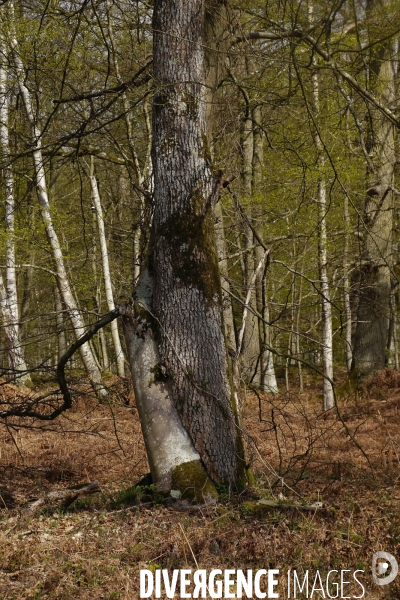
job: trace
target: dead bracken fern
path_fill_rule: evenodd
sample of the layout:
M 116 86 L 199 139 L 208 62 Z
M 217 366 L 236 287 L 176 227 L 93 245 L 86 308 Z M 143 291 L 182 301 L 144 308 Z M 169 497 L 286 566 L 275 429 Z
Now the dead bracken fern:
M 152 496 L 151 484 L 137 490 L 131 486 L 149 471 L 133 396 L 125 381 L 115 380 L 116 392 L 109 406 L 95 401 L 86 383 L 74 382 L 74 403 L 72 409 L 50 424 L 15 419 L 9 425 L 0 427 L 0 597 L 5 600 L 16 598 L 98 600 L 103 597 L 129 599 L 138 597 L 140 568 L 202 568 L 253 568 L 296 568 L 298 573 L 356 568 L 364 570 L 365 597 L 375 600 L 383 599 L 383 591 L 371 585 L 370 568 L 372 553 L 382 548 L 398 557 L 400 548 L 400 469 L 400 392 L 389 384 L 382 400 L 380 382 L 389 379 L 381 373 L 370 387 L 368 397 L 361 395 L 339 399 L 342 422 L 333 414 L 321 415 L 319 391 L 310 378 L 304 393 L 276 395 L 248 393 L 244 407 L 242 425 L 257 485 L 237 495 L 231 490 L 220 489 L 220 502 L 210 510 L 176 511 Z M 97 480 L 103 493 L 76 500 L 69 508 L 50 504 L 33 514 L 24 514 L 25 507 L 54 491 L 72 488 L 78 484 Z M 365 458 L 352 438 L 361 446 L 374 468 L 375 480 Z M 317 505 L 323 503 L 323 509 L 305 511 L 296 507 Z M 400 595 L 399 585 L 395 580 L 390 588 L 395 597 Z M 18 393 L 13 387 L 2 386 L 2 393 Z M 254 509 L 263 499 L 266 511 Z

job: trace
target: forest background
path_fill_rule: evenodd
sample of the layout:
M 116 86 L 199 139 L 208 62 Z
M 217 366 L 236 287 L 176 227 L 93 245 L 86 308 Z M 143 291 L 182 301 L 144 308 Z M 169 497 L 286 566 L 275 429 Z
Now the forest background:
M 398 72 L 400 7 L 390 0 L 344 1 L 209 2 L 205 22 L 207 113 L 206 163 L 220 178 L 219 199 L 214 208 L 215 233 L 223 300 L 224 328 L 243 426 L 245 444 L 256 478 L 255 488 L 236 497 L 224 486 L 219 493 L 226 504 L 191 519 L 171 517 L 166 508 L 153 507 L 154 488 L 129 487 L 148 471 L 129 375 L 129 359 L 119 319 L 98 330 L 66 364 L 66 377 L 72 396 L 72 415 L 45 422 L 66 408 L 56 389 L 57 366 L 69 347 L 104 314 L 131 303 L 133 291 L 147 263 L 153 215 L 154 180 L 152 142 L 154 123 L 153 2 L 3 2 L 0 11 L 0 138 L 2 203 L 0 239 L 0 336 L 2 463 L 4 518 L 4 597 L 75 597 L 96 597 L 131 597 L 139 563 L 173 566 L 196 557 L 205 564 L 232 560 L 240 568 L 263 561 L 286 568 L 297 562 L 304 570 L 320 560 L 320 569 L 361 565 L 368 572 L 372 550 L 386 549 L 396 555 L 399 539 L 397 487 L 399 460 L 397 373 L 399 369 L 398 308 Z M 96 477 L 102 483 L 103 499 L 71 509 L 45 512 L 34 526 L 7 513 L 57 483 L 63 487 Z M 310 517 L 278 508 L 261 515 L 254 498 L 281 496 L 306 503 L 325 498 L 324 513 Z M 141 530 L 136 544 L 109 535 L 122 514 L 125 520 L 120 527 L 150 529 L 162 551 L 145 547 Z M 88 565 L 83 567 L 73 540 L 105 509 L 99 536 L 88 543 Z M 52 527 L 59 532 L 60 557 L 44 546 Z M 36 535 L 37 559 L 28 558 L 25 537 Z M 50 568 L 51 559 L 58 563 L 69 552 L 70 569 Z M 134 516 L 121 507 L 130 502 L 146 506 Z M 217 543 L 209 545 L 204 528 L 217 527 Z M 271 545 L 273 539 L 286 540 L 287 556 Z M 236 553 L 223 540 L 237 540 L 245 536 Z M 105 569 L 111 545 L 115 571 Z M 31 573 L 47 561 L 38 582 Z M 163 523 L 154 534 L 154 510 Z M 166 541 L 164 529 L 172 532 L 173 541 Z

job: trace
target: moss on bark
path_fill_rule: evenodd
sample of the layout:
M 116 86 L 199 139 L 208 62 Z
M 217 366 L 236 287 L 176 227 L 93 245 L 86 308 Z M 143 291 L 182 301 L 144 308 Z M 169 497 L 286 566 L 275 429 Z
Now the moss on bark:
M 214 485 L 207 475 L 199 460 L 183 463 L 176 467 L 172 473 L 171 480 L 171 490 L 178 490 L 181 494 L 181 498 L 198 503 L 208 503 L 218 498 L 218 493 Z
M 185 286 L 191 286 L 200 290 L 207 301 L 211 304 L 220 301 L 221 287 L 217 255 L 215 247 L 213 216 L 211 210 L 207 208 L 205 200 L 202 195 L 201 190 L 194 190 L 191 199 L 191 209 L 178 215 L 174 214 L 158 228 L 157 234 L 166 238 L 170 248 L 172 265 L 177 283 L 181 282 Z

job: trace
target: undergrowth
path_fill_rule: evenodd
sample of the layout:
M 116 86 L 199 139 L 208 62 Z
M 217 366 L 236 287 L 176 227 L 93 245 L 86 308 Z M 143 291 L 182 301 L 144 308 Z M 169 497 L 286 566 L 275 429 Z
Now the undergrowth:
M 296 569 L 299 574 L 320 572 L 323 577 L 332 569 L 360 569 L 364 571 L 365 598 L 399 600 L 400 588 L 397 578 L 390 586 L 374 586 L 371 579 L 371 560 L 374 552 L 384 550 L 400 557 L 400 488 L 399 484 L 400 448 L 400 394 L 392 384 L 398 376 L 382 374 L 368 387 L 368 395 L 340 399 L 340 416 L 321 414 L 319 391 L 312 382 L 304 395 L 248 396 L 243 413 L 243 425 L 257 485 L 237 495 L 227 487 L 219 487 L 219 503 L 207 509 L 185 512 L 164 504 L 164 498 L 144 476 L 148 470 L 136 409 L 121 402 L 110 407 L 98 405 L 83 391 L 72 411 L 50 427 L 35 429 L 14 425 L 0 429 L 0 596 L 1 600 L 22 599 L 99 600 L 117 598 L 128 600 L 139 598 L 139 569 L 244 569 L 277 568 L 284 582 L 287 569 Z M 103 493 L 77 501 L 65 510 L 54 504 L 32 516 L 25 516 L 22 507 L 47 491 L 95 480 L 99 481 Z M 310 512 L 284 507 L 286 503 L 310 504 L 321 501 L 324 508 Z M 275 500 L 278 506 L 259 511 L 257 500 Z M 286 595 L 282 582 L 281 597 Z

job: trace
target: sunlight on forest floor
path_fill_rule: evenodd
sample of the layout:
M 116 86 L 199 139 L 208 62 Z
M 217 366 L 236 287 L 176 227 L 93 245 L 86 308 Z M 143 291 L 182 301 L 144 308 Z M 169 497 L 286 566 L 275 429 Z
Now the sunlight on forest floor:
M 130 487 L 149 471 L 133 396 L 126 381 L 115 380 L 111 403 L 99 405 L 91 398 L 86 387 L 77 383 L 74 408 L 51 424 L 24 421 L 18 424 L 14 421 L 0 427 L 0 598 L 5 599 L 133 599 L 139 597 L 139 569 L 217 568 L 248 569 L 269 568 L 319 571 L 324 574 L 331 569 L 364 569 L 365 598 L 384 598 L 388 591 L 372 585 L 370 573 L 372 554 L 380 549 L 400 555 L 400 470 L 400 393 L 398 389 L 399 372 L 385 371 L 377 374 L 357 397 L 339 399 L 340 420 L 336 414 L 321 414 L 320 389 L 310 381 L 304 394 L 262 395 L 258 398 L 250 391 L 243 400 L 243 427 L 258 486 L 237 496 L 221 489 L 221 503 L 204 511 L 181 512 L 157 504 L 161 499 L 130 491 Z M 51 491 L 94 480 L 99 481 L 103 493 L 76 502 L 66 511 L 54 505 L 31 516 L 24 514 L 24 504 Z M 262 514 L 252 512 L 250 500 L 283 497 L 290 500 L 323 501 L 324 509 L 310 513 L 294 510 L 272 509 Z M 0 395 L 20 394 L 13 385 L 2 385 Z M 390 587 L 391 598 L 400 597 L 400 583 L 395 580 Z M 128 498 L 139 503 L 134 509 L 126 503 Z

